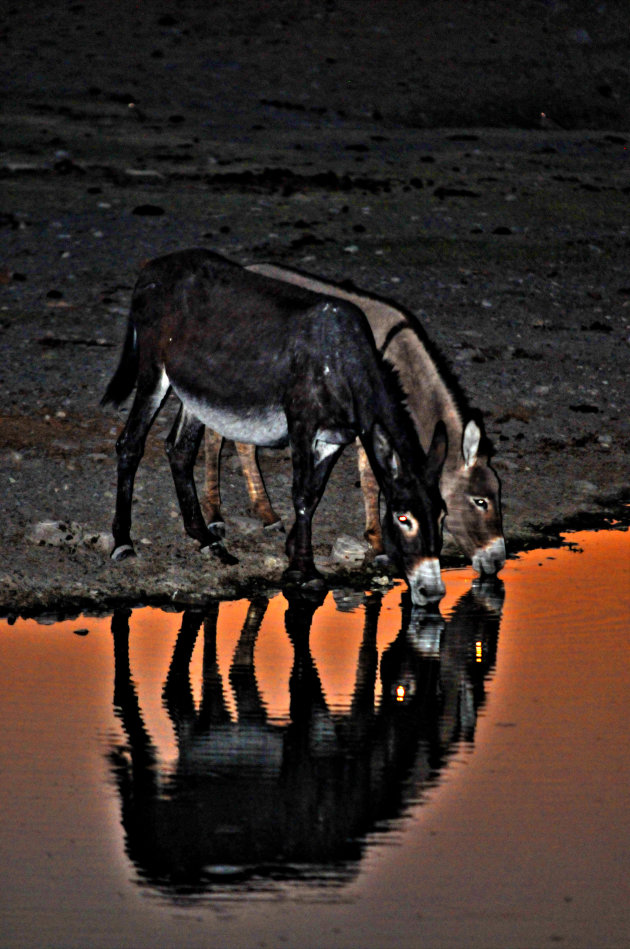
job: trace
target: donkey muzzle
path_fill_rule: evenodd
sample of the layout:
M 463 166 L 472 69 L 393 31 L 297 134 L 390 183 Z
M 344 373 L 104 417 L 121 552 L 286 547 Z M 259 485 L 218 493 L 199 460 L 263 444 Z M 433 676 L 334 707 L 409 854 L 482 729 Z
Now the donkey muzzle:
M 481 575 L 496 575 L 503 566 L 506 559 L 506 551 L 505 542 L 503 537 L 497 537 L 484 547 L 476 551 L 472 559 L 473 568 Z
M 445 595 L 445 587 L 441 577 L 439 558 L 422 558 L 407 575 L 412 602 L 415 606 L 424 606 L 431 602 L 439 601 Z

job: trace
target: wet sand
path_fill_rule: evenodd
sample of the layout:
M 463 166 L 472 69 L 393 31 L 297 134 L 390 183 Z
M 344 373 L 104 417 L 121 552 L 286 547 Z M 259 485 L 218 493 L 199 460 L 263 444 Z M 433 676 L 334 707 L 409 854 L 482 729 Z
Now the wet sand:
M 0 328 L 3 350 L 0 472 L 4 488 L 0 606 L 4 612 L 25 613 L 122 600 L 186 602 L 278 585 L 284 565 L 283 536 L 264 534 L 251 519 L 240 473 L 229 445 L 223 470 L 229 546 L 242 562 L 230 570 L 200 557 L 184 535 L 161 442 L 170 423 L 158 420 L 138 475 L 134 519 L 139 558 L 114 567 L 107 558 L 115 481 L 114 442 L 125 416 L 97 405 L 117 361 L 131 289 L 143 260 L 184 246 L 207 245 L 243 263 L 273 260 L 392 298 L 419 314 L 474 405 L 483 410 L 503 485 L 506 538 L 511 551 L 557 538 L 559 527 L 625 516 L 629 487 L 628 375 L 630 283 L 627 266 L 629 192 L 627 119 L 628 77 L 617 3 L 579 16 L 561 4 L 538 5 L 505 24 L 494 4 L 429 5 L 422 19 L 404 4 L 329 4 L 321 11 L 278 1 L 265 7 L 216 3 L 209 14 L 183 3 L 175 15 L 123 6 L 117 19 L 97 16 L 92 2 L 60 10 L 41 4 L 10 11 L 4 36 L 0 169 L 3 253 L 0 263 Z M 368 574 L 345 579 L 329 556 L 338 534 L 362 535 L 361 500 L 350 450 L 334 474 L 314 523 L 318 564 L 344 582 L 364 583 Z M 262 458 L 274 504 L 290 524 L 289 464 L 285 453 Z M 65 525 L 43 539 L 36 526 L 48 520 Z

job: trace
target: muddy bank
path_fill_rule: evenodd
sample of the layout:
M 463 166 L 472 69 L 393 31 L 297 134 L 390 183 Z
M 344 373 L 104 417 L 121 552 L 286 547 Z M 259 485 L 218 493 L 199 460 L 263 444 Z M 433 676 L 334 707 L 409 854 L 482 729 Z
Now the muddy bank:
M 392 298 L 419 314 L 473 403 L 483 411 L 503 486 L 505 531 L 510 551 L 544 542 L 575 519 L 623 517 L 630 490 L 627 365 L 630 346 L 629 204 L 628 145 L 620 115 L 606 112 L 608 125 L 583 114 L 588 128 L 565 130 L 555 120 L 520 129 L 479 127 L 437 128 L 398 114 L 409 99 L 381 51 L 404 41 L 390 23 L 348 27 L 345 40 L 370 66 L 362 85 L 333 82 L 321 63 L 336 56 L 312 43 L 296 68 L 296 38 L 305 28 L 278 2 L 278 17 L 212 34 L 214 45 L 181 14 L 178 23 L 129 22 L 130 35 L 148 41 L 109 58 L 96 55 L 89 83 L 79 62 L 96 41 L 89 5 L 75 4 L 71 31 L 59 22 L 46 43 L 28 43 L 26 15 L 16 10 L 5 39 L 16 93 L 2 119 L 0 310 L 2 349 L 0 444 L 3 514 L 0 560 L 0 605 L 5 614 L 116 600 L 189 602 L 198 597 L 239 595 L 257 586 L 278 584 L 285 564 L 282 534 L 263 532 L 251 516 L 237 460 L 229 444 L 224 454 L 223 491 L 229 547 L 241 562 L 231 569 L 201 557 L 183 532 L 163 446 L 175 405 L 156 421 L 137 479 L 134 530 L 139 557 L 115 566 L 107 556 L 115 486 L 115 439 L 125 416 L 97 405 L 117 361 L 132 287 L 142 260 L 185 246 L 207 245 L 245 264 L 261 260 L 285 263 Z M 330 552 L 339 534 L 362 538 L 362 507 L 352 449 L 337 466 L 314 522 L 315 553 L 321 568 L 347 582 Z M 563 30 L 565 86 L 581 62 L 582 77 L 598 78 L 603 47 L 614 73 L 614 43 L 605 44 L 607 14 L 594 24 L 570 23 L 549 9 L 546 29 Z M 425 94 L 437 93 L 441 75 L 445 110 L 460 97 L 462 72 L 444 71 L 439 45 L 427 41 L 423 49 Z M 289 464 L 286 453 L 265 452 L 262 461 L 274 506 L 290 523 Z M 501 51 L 492 68 L 507 77 L 507 38 L 487 24 L 481 34 Z M 262 48 L 282 36 L 282 55 L 264 62 Z M 204 50 L 208 60 L 203 82 L 191 66 Z M 484 47 L 470 53 L 470 76 L 481 68 Z M 114 25 L 101 23 L 100 47 L 112 41 Z M 385 29 L 385 47 L 373 46 L 376 27 Z M 369 572 L 352 572 L 353 583 L 369 581 Z M 464 23 L 452 3 L 456 35 Z M 457 552 L 447 546 L 445 562 L 456 562 Z M 195 80 L 206 97 L 191 94 Z M 47 21 L 41 6 L 38 30 Z

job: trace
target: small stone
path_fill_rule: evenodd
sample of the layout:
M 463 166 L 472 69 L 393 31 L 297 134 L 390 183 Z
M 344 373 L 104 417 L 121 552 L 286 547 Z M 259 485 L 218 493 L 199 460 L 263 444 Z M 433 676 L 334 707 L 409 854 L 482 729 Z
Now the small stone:
M 39 546 L 68 547 L 75 547 L 80 541 L 82 530 L 80 525 L 74 522 L 47 520 L 33 524 L 26 534 L 26 539 L 30 542 Z
M 263 560 L 263 567 L 265 572 L 273 572 L 284 569 L 285 561 L 281 557 L 274 555 L 266 555 Z
M 583 495 L 593 495 L 597 493 L 599 489 L 596 484 L 587 480 L 579 480 L 574 483 L 574 486 L 578 494 Z
M 82 538 L 82 545 L 87 548 L 94 550 L 105 556 L 109 556 L 113 548 L 113 538 L 111 534 L 107 532 L 85 532 Z
M 371 586 L 381 588 L 391 588 L 394 584 L 392 580 L 389 576 L 385 575 L 374 576 L 371 580 Z
M 358 565 L 362 564 L 369 549 L 367 542 L 346 534 L 342 534 L 337 537 L 331 549 L 331 559 L 338 563 L 346 565 Z

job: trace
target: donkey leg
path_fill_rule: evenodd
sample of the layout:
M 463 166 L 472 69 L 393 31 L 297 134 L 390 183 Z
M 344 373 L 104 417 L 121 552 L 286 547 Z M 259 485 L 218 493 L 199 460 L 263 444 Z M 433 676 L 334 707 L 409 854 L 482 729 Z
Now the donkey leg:
M 217 531 L 207 527 L 200 506 L 195 485 L 193 473 L 194 466 L 204 431 L 203 423 L 186 411 L 182 406 L 172 429 L 166 441 L 166 450 L 186 531 L 191 537 L 199 542 L 203 551 L 207 550 L 215 555 L 225 564 L 234 564 L 238 562 L 225 548 Z
M 316 437 L 301 440 L 301 445 L 292 440 L 293 470 L 293 484 L 292 493 L 296 519 L 287 539 L 286 550 L 289 560 L 289 565 L 284 575 L 285 581 L 310 589 L 320 589 L 325 585 L 325 581 L 314 565 L 312 549 L 311 530 L 312 519 L 334 465 L 345 446 L 334 444 L 319 445 L 317 449 L 313 447 L 317 441 Z
M 203 624 L 204 628 L 202 670 L 202 689 L 197 724 L 197 731 L 201 734 L 209 732 L 213 726 L 226 726 L 232 724 L 232 716 L 227 704 L 223 683 L 223 678 L 219 668 L 217 644 L 217 627 L 219 612 L 219 605 L 216 601 L 207 608 Z
M 213 529 L 223 537 L 225 533 L 225 526 L 220 506 L 221 502 L 220 495 L 220 457 L 222 445 L 224 440 L 222 435 L 206 428 L 205 439 L 205 490 L 202 502 L 207 518 L 208 527 Z
M 379 505 L 380 488 L 371 467 L 363 446 L 359 442 L 358 447 L 358 462 L 359 474 L 364 503 L 365 517 L 365 531 L 364 535 L 377 555 L 382 554 L 384 550 L 381 528 Z
M 198 610 L 185 610 L 182 619 L 182 625 L 177 638 L 162 693 L 163 701 L 173 725 L 177 738 L 181 735 L 187 724 L 196 722 L 196 708 L 190 678 L 190 663 L 198 635 L 204 616 L 203 612 Z
M 148 380 L 139 379 L 135 398 L 126 423 L 116 443 L 116 449 L 118 457 L 118 479 L 115 514 L 112 529 L 114 540 L 114 547 L 110 557 L 115 561 L 119 561 L 135 554 L 130 534 L 131 524 L 131 508 L 134 482 L 137 469 L 143 454 L 147 434 L 167 395 L 169 387 L 166 379 L 161 375 Z
M 239 456 L 249 495 L 252 502 L 254 513 L 263 523 L 264 529 L 271 529 L 284 530 L 281 519 L 273 509 L 265 487 L 258 463 L 256 446 L 237 442 L 236 447 Z
M 235 698 L 239 723 L 259 723 L 264 725 L 267 721 L 267 711 L 259 690 L 255 672 L 254 650 L 258 635 L 268 604 L 268 599 L 264 597 L 255 597 L 250 603 L 247 615 L 234 654 L 230 670 L 229 677 Z

